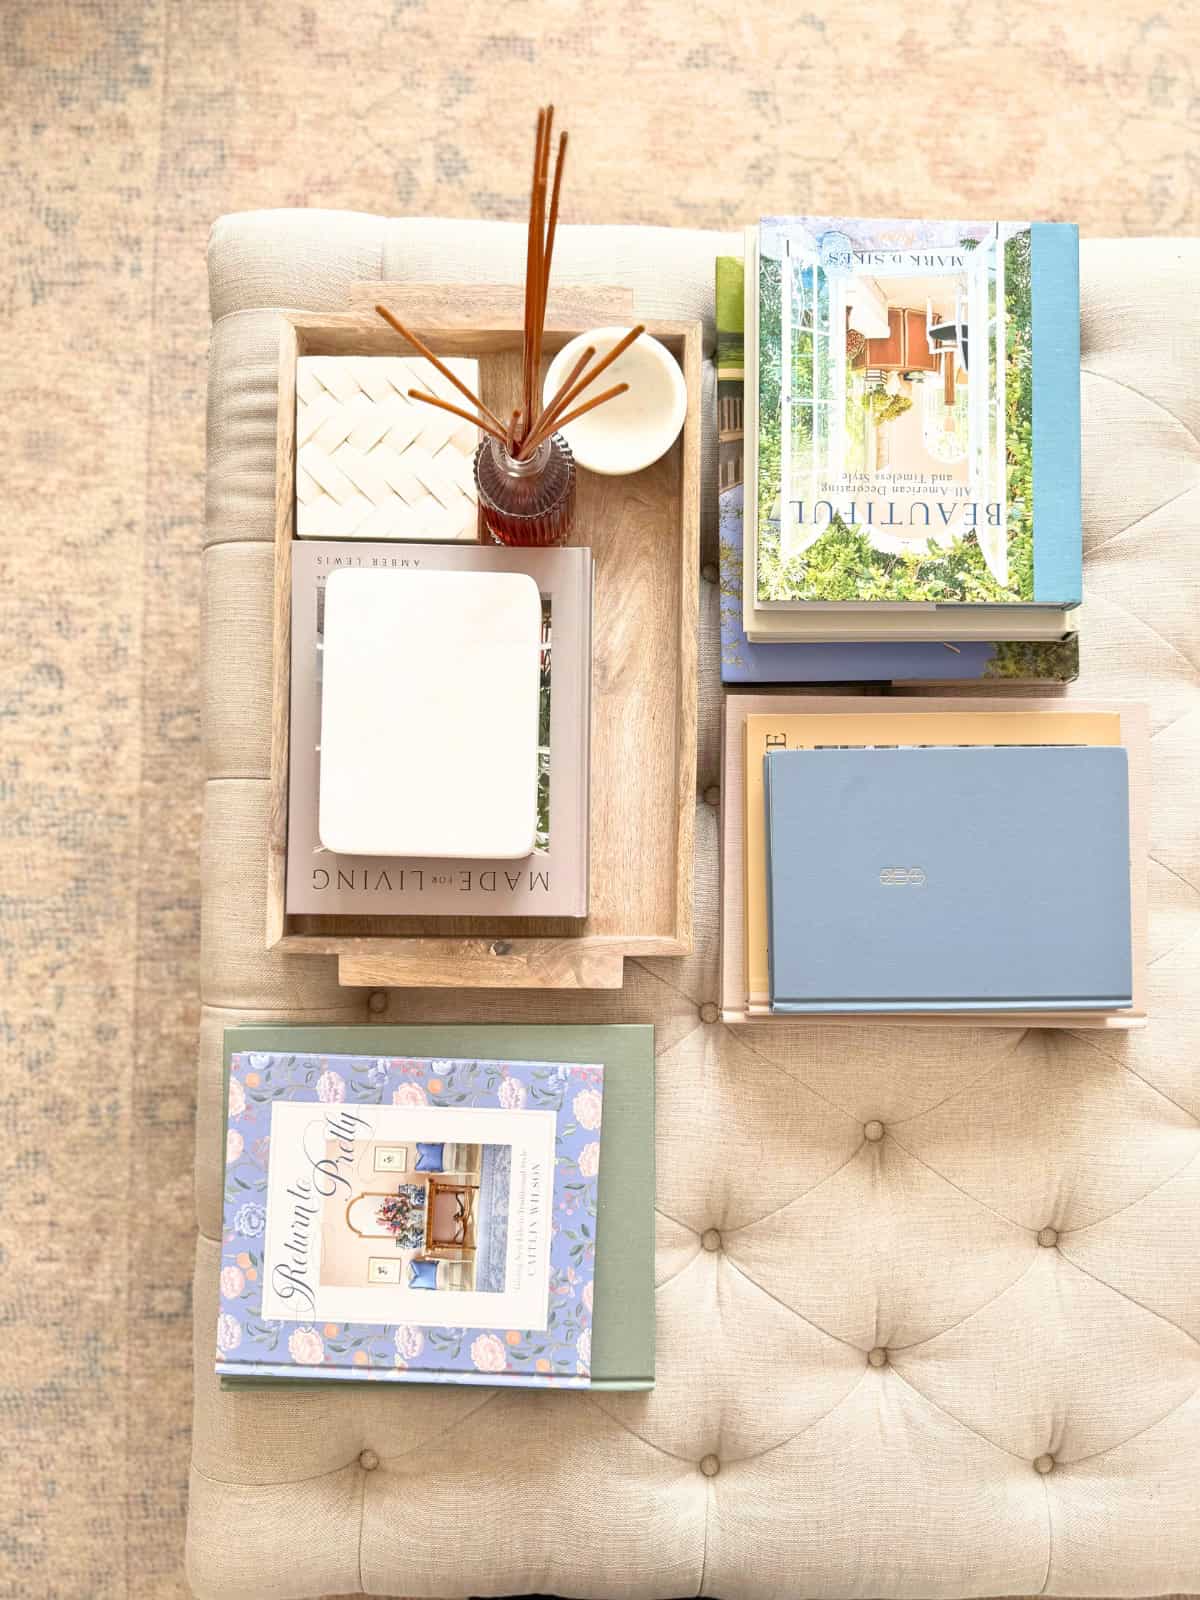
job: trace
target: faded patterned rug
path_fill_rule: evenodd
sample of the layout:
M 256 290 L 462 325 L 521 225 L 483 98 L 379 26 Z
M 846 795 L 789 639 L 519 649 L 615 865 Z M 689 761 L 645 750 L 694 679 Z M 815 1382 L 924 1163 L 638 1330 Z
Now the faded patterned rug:
M 691 0 L 532 0 L 510 7 L 439 0 L 365 0 L 351 7 L 266 0 L 4 0 L 0 13 L 5 326 L 0 423 L 5 490 L 0 573 L 3 648 L 0 696 L 0 1030 L 4 1063 L 0 1243 L 1 1593 L 64 1600 L 180 1597 L 190 1399 L 191 1131 L 197 996 L 199 773 L 197 650 L 207 324 L 204 245 L 210 219 L 233 208 L 304 205 L 516 218 L 523 214 L 531 124 L 504 129 L 508 112 L 553 97 L 574 140 L 563 220 L 734 226 L 770 210 L 1075 218 L 1090 235 L 1197 231 L 1200 214 L 1200 8 L 1140 0 L 1090 4 L 1082 17 L 1039 0 L 778 4 L 695 5 Z

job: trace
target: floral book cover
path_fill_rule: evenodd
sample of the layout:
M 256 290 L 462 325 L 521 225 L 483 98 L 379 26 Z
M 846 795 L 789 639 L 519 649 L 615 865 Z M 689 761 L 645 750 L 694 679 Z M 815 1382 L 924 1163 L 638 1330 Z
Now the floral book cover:
M 589 1385 L 604 1068 L 588 1064 L 235 1051 L 230 1058 L 216 1371 L 224 1377 L 336 1379 L 578 1387 Z
M 748 373 L 757 423 L 751 444 L 755 585 L 748 601 L 759 610 L 810 604 L 1042 605 L 1067 608 L 1079 604 L 1081 579 L 1078 233 L 1068 224 L 772 216 L 750 233 L 747 250 L 757 254 Z
M 722 681 L 727 684 L 886 683 L 908 685 L 960 681 L 984 681 L 1064 683 L 1077 679 L 1079 668 L 1079 637 L 1074 633 L 1060 641 L 965 641 L 751 642 L 743 627 L 744 427 L 744 263 L 740 257 L 719 257 L 716 262 L 716 325 L 721 643 Z

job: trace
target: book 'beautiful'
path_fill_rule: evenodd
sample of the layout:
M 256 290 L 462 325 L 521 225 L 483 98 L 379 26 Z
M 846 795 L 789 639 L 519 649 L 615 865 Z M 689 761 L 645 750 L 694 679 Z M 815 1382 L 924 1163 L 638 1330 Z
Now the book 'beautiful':
M 742 616 L 748 639 L 945 637 L 948 610 L 960 637 L 1048 640 L 1064 635 L 1066 614 L 1081 598 L 1078 235 L 1070 224 L 809 217 L 767 217 L 746 239 L 746 574 Z

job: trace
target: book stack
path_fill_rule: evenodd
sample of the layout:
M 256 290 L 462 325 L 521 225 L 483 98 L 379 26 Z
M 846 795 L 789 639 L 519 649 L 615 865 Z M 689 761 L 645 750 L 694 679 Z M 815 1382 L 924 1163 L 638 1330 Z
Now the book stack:
M 292 548 L 292 617 L 286 911 L 297 914 L 582 919 L 588 912 L 590 711 L 593 560 L 588 548 L 503 549 L 463 543 L 408 543 L 304 539 Z
M 731 694 L 725 702 L 722 1003 L 726 1019 L 868 1016 L 882 1022 L 926 1017 L 1012 1025 L 1093 1027 L 1132 1026 L 1144 1018 L 1148 720 L 1144 706 L 1090 702 Z
M 744 263 L 724 257 L 717 266 L 723 680 L 727 683 L 932 683 L 949 681 L 1066 682 L 1078 675 L 1077 609 L 1081 596 L 1077 230 L 1067 225 L 804 218 L 770 218 L 747 231 Z
M 1081 584 L 1078 232 L 1069 225 L 770 217 L 746 232 L 744 259 L 717 262 L 719 483 L 721 500 L 722 675 L 725 685 L 876 685 L 893 691 L 946 683 L 1067 683 L 1078 675 Z M 725 703 L 722 992 L 724 1017 L 963 1021 L 1034 1026 L 1124 1027 L 1143 1019 L 1147 732 L 1144 707 L 1054 702 L 870 697 L 729 694 Z
M 283 1027 L 260 1025 L 225 1030 L 226 1108 L 223 1229 L 215 1362 L 223 1387 L 368 1381 L 637 1390 L 654 1383 L 654 1050 L 650 1027 Z

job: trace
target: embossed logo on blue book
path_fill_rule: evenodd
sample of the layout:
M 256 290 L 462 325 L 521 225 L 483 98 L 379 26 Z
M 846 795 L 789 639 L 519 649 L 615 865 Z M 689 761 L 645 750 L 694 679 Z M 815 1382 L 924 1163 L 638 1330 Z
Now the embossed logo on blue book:
M 883 887 L 903 886 L 924 887 L 927 881 L 927 875 L 922 867 L 890 867 L 879 870 L 879 882 Z

